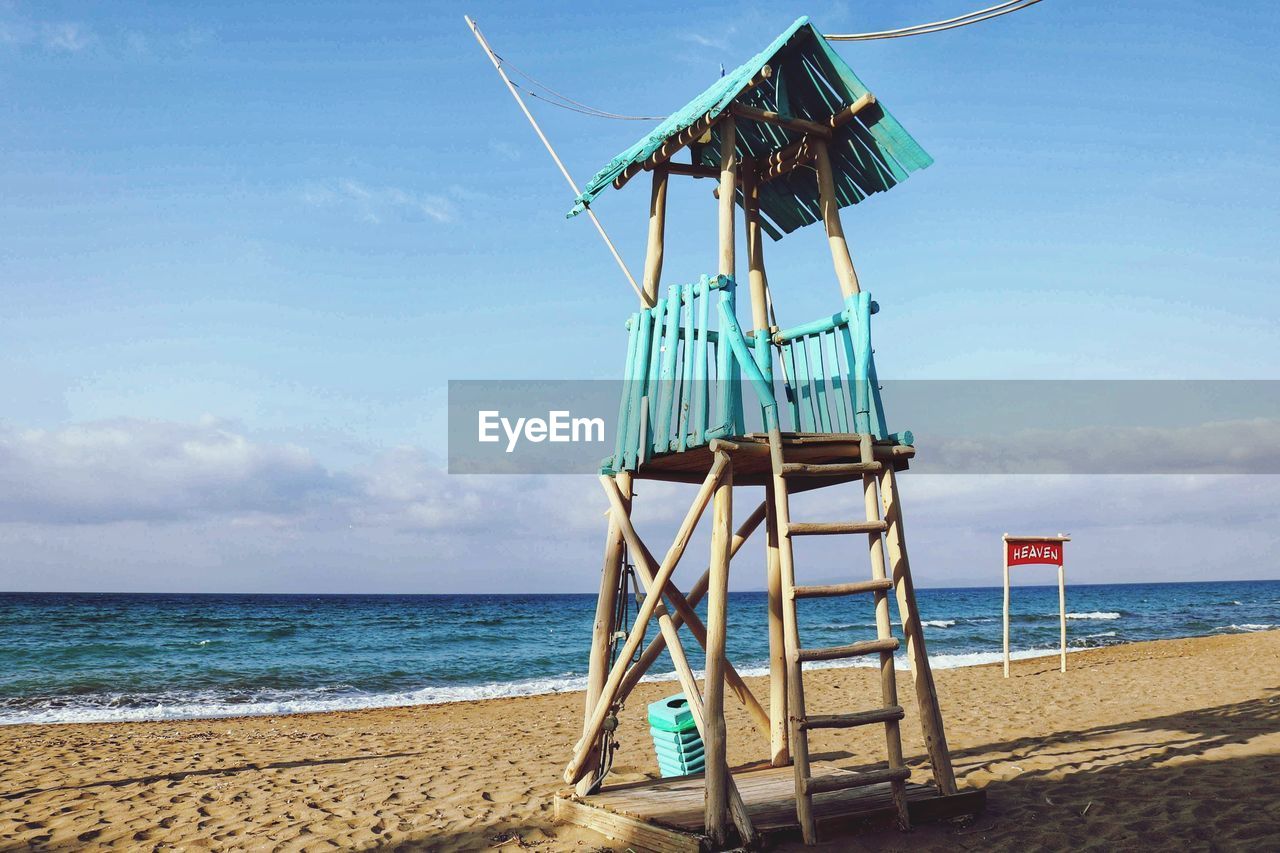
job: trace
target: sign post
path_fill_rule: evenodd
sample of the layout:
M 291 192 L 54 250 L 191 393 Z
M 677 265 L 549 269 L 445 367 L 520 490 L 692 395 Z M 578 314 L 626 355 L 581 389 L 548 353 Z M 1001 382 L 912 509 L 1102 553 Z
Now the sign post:
M 1066 673 L 1066 627 L 1065 580 L 1063 554 L 1065 541 L 1070 541 L 1070 537 L 1060 533 L 1054 536 L 1015 536 L 1005 533 L 1002 538 L 1003 542 L 1003 637 L 1004 677 L 1008 679 L 1010 670 L 1009 624 L 1010 610 L 1010 567 L 1031 564 L 1057 565 L 1060 629 L 1060 671 Z

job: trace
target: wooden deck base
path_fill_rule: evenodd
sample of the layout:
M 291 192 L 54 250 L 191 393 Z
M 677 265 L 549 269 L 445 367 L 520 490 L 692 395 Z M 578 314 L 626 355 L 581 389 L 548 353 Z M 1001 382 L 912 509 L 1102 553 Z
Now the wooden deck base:
M 859 436 L 851 434 L 809 433 L 784 433 L 781 438 L 788 461 L 818 464 L 858 461 L 860 457 Z M 694 483 L 702 483 L 715 459 L 708 445 L 680 452 L 664 454 L 646 461 L 635 473 L 635 478 Z M 741 449 L 734 453 L 734 485 L 761 486 L 771 479 L 772 471 L 767 435 L 761 432 L 727 438 Z M 893 465 L 896 471 L 906 470 L 915 451 L 914 447 L 877 440 L 874 450 L 876 460 Z M 861 474 L 833 477 L 811 477 L 794 483 L 789 490 L 793 493 L 851 481 L 861 482 Z
M 702 775 L 697 775 L 612 786 L 583 798 L 568 792 L 555 797 L 555 819 L 590 828 L 622 844 L 663 853 L 700 853 L 709 849 L 703 831 L 704 792 Z M 766 843 L 800 836 L 795 811 L 793 768 L 763 766 L 733 770 L 733 775 L 758 833 Z M 888 783 L 818 795 L 813 799 L 820 837 L 827 839 L 853 832 L 892 826 L 895 819 Z M 949 796 L 940 795 L 933 786 L 909 783 L 907 793 L 912 824 L 979 814 L 985 806 L 985 790 L 968 790 Z M 813 776 L 853 772 L 826 762 L 813 762 Z

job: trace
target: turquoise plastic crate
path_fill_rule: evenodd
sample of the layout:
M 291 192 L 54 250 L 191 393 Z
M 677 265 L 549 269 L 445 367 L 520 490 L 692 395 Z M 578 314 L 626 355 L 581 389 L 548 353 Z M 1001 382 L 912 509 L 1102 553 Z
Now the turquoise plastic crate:
M 676 694 L 648 705 L 650 731 L 660 772 L 664 778 L 701 772 L 705 765 L 704 753 L 705 748 L 687 701 L 683 694 Z
M 651 727 L 663 732 L 679 732 L 696 731 L 696 725 L 686 697 L 681 693 L 670 696 L 652 703 L 648 707 L 648 719 Z

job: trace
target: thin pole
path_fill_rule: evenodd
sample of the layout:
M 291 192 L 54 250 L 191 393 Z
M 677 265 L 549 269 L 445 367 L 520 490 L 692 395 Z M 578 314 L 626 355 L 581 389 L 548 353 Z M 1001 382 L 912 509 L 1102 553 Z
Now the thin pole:
M 1058 567 L 1058 576 L 1061 642 L 1061 660 L 1060 671 L 1066 673 L 1067 651 L 1067 636 L 1065 594 L 1065 575 L 1064 566 L 1060 563 Z
M 581 192 L 514 86 L 502 68 L 499 60 L 473 20 L 464 15 L 464 19 L 488 57 L 574 193 L 576 198 Z M 594 212 L 588 207 L 586 211 L 612 255 L 633 289 L 647 308 L 652 307 L 656 303 L 642 291 Z
M 1004 677 L 1008 678 L 1010 673 L 1009 640 L 1010 582 L 1009 576 L 1008 549 L 1007 539 L 1002 537 L 1001 543 L 1003 558 L 1003 659 Z

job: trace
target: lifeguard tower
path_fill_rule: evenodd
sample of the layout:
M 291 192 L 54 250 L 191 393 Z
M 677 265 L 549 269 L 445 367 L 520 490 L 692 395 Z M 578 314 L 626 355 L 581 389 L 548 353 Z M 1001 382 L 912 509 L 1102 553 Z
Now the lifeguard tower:
M 603 168 L 578 197 L 573 213 L 644 175 L 652 187 L 641 308 L 628 318 L 625 375 L 614 454 L 603 462 L 601 480 L 611 508 L 591 653 L 584 728 L 563 776 L 576 789 L 556 799 L 557 815 L 637 846 L 676 851 L 754 844 L 767 834 L 799 830 L 807 844 L 847 826 L 889 819 L 905 829 L 915 820 L 974 813 L 982 807 L 982 791 L 957 792 L 910 573 L 896 478 L 915 452 L 911 433 L 888 431 L 872 355 L 871 318 L 879 308 L 859 281 L 841 226 L 840 210 L 896 185 L 932 160 L 804 17 L 759 54 L 718 81 Z M 607 776 L 618 707 L 665 647 L 669 653 L 705 744 L 705 771 L 700 775 L 609 787 Z M 827 316 L 786 329 L 775 325 L 763 243 L 820 221 L 826 232 L 841 300 Z M 771 690 L 765 707 L 725 657 L 727 587 L 732 557 L 763 522 L 766 551 Z M 667 183 L 689 177 L 718 180 L 718 270 L 662 289 Z M 641 540 L 631 522 L 632 483 L 643 478 L 700 484 L 695 498 L 661 560 Z M 876 632 L 830 648 L 806 645 L 796 615 L 809 598 L 869 596 Z M 849 707 L 810 710 L 804 691 L 804 663 L 863 657 L 878 659 L 879 696 L 848 697 Z M 841 584 L 805 585 L 791 547 L 798 537 L 852 535 L 851 562 L 866 565 Z M 810 731 L 883 725 L 884 753 L 861 757 L 859 772 L 810 759 Z M 904 647 L 933 782 L 913 779 L 903 757 L 895 652 Z M 761 765 L 729 769 L 723 709 L 725 686 L 742 701 L 770 748 Z M 861 486 L 865 516 L 854 519 L 791 519 L 791 494 L 845 484 Z M 712 505 L 711 565 L 685 595 L 671 578 L 707 505 Z M 739 325 L 737 210 L 744 214 L 749 330 Z M 632 566 L 646 593 L 633 619 L 621 620 L 620 578 Z M 699 689 L 677 633 L 682 624 L 706 651 L 704 687 Z M 734 531 L 734 489 L 764 488 L 764 499 Z M 901 639 L 892 632 L 889 595 L 895 596 L 902 623 Z M 660 633 L 643 648 L 646 627 L 656 616 Z M 693 608 L 706 598 L 706 624 Z

